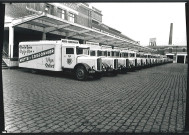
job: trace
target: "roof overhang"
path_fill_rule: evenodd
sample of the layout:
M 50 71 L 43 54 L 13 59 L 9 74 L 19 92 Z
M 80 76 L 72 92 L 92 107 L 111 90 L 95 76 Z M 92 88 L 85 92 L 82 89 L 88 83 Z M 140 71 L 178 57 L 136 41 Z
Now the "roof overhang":
M 12 22 L 5 22 L 5 27 L 11 27 L 9 26 L 15 27 L 19 27 L 38 31 L 46 33 L 49 33 L 67 37 L 68 38 L 72 38 L 79 39 L 87 41 L 94 42 L 101 44 L 114 46 L 123 48 L 136 49 L 140 51 L 155 52 L 155 50 L 147 47 L 145 47 L 138 45 L 138 42 L 131 40 L 128 38 L 124 38 L 114 35 L 107 33 L 83 26 L 76 23 L 73 23 L 69 21 L 60 18 L 46 13 L 44 12 L 38 12 L 38 13 L 20 18 L 13 19 Z

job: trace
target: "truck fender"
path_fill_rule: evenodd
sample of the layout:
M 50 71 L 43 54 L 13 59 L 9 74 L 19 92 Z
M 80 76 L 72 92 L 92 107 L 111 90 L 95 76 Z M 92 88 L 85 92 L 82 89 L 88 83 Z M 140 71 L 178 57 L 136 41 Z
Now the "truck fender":
M 87 71 L 91 70 L 91 68 L 88 64 L 84 63 L 79 63 L 75 65 L 74 69 L 75 71 L 78 66 L 82 66 L 85 67 L 86 71 L 89 72 Z
M 109 64 L 103 62 L 102 65 L 103 65 L 105 69 L 111 66 L 107 65 Z

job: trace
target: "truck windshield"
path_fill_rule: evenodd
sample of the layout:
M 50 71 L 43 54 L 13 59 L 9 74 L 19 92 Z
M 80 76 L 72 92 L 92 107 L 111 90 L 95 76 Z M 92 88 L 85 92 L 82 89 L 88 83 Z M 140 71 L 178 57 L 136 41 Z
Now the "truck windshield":
M 134 53 L 130 53 L 130 57 L 134 57 Z
M 98 50 L 97 56 L 98 54 L 98 56 L 102 56 L 102 51 Z
M 115 52 L 117 58 L 118 56 L 119 58 L 120 53 L 119 52 Z
M 78 46 L 77 50 L 76 50 L 78 55 L 82 54 L 89 55 L 89 48 L 79 48 Z
M 115 52 L 113 51 L 111 51 L 112 56 L 115 56 Z
M 95 51 L 90 51 L 90 56 L 95 56 Z
M 107 56 L 107 51 L 103 51 L 103 56 Z

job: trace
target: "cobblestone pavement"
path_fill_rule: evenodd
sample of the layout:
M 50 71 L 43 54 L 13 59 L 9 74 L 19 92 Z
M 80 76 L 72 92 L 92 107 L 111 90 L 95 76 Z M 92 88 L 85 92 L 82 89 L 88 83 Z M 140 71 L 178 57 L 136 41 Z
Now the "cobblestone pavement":
M 35 74 L 19 69 L 3 70 L 4 105 L 5 109 L 5 126 L 8 133 L 33 132 L 31 133 L 44 132 L 42 133 L 51 132 L 183 132 L 184 126 L 186 94 L 187 78 L 187 64 L 167 64 L 159 66 L 144 69 L 134 72 L 130 72 L 126 74 L 120 74 L 115 77 L 104 77 L 99 80 L 78 81 L 66 75 L 45 75 L 45 73 L 39 73 Z

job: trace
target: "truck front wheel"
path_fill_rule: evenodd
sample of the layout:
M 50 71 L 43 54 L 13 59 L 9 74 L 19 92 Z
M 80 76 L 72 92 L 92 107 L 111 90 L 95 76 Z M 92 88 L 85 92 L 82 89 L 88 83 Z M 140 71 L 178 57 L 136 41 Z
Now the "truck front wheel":
M 78 66 L 75 71 L 75 73 L 76 79 L 82 81 L 87 79 L 88 75 L 87 76 L 87 72 L 85 68 L 86 67 L 80 66 Z

